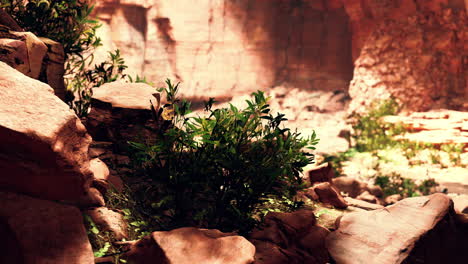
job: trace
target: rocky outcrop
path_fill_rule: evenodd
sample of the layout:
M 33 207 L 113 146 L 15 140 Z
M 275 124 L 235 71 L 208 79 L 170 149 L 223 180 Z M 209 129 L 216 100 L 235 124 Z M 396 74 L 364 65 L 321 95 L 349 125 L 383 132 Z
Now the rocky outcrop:
M 73 207 L 60 204 L 50 201 L 35 199 L 27 196 L 6 192 L 0 192 L 0 198 L 2 206 L 0 208 L 0 234 L 2 238 L 0 244 L 0 263 L 48 264 L 55 263 L 86 264 L 90 264 L 94 263 L 94 256 L 83 223 L 82 215 L 78 209 Z
M 244 94 L 280 84 L 285 84 L 311 90 L 342 91 L 346 89 L 352 76 L 351 48 L 349 44 L 351 37 L 348 27 L 348 17 L 340 1 L 286 1 L 282 0 L 262 1 L 213 1 L 205 0 L 197 2 L 197 10 L 192 9 L 192 1 L 183 0 L 157 1 L 122 1 L 98 0 L 95 14 L 104 23 L 99 33 L 105 45 L 101 51 L 96 53 L 96 57 L 105 58 L 106 51 L 116 48 L 120 49 L 129 67 L 129 73 L 143 75 L 160 86 L 166 78 L 181 81 L 184 87 L 182 92 L 189 96 L 228 96 Z
M 125 259 L 132 263 L 139 264 L 161 263 L 182 264 L 200 263 L 213 264 L 217 263 L 236 264 L 248 264 L 254 261 L 255 247 L 243 237 L 227 233 L 223 233 L 217 230 L 200 229 L 189 227 L 164 232 L 163 231 L 155 232 L 131 245 L 129 252 L 125 253 Z
M 273 264 L 290 263 L 294 264 L 305 263 L 328 263 L 329 257 L 324 242 L 325 237 L 329 234 L 328 230 L 316 224 L 316 220 L 313 212 L 308 210 L 301 210 L 291 213 L 281 213 L 271 212 L 266 215 L 262 226 L 251 233 L 249 240 L 256 246 L 255 263 L 262 264 Z
M 49 86 L 39 81 L 27 77 L 4 63 L 0 62 L 0 185 L 2 189 L 28 194 L 37 197 L 48 199 L 63 199 L 72 200 L 84 194 L 90 184 L 92 173 L 89 169 L 88 147 L 91 139 L 82 123 L 68 106 L 53 94 Z
M 151 110 L 151 102 L 157 108 L 157 100 L 153 94 L 157 95 L 156 89 L 147 84 L 139 83 L 109 83 L 93 90 L 93 95 L 91 103 L 91 109 L 86 122 L 86 127 L 95 140 L 100 141 L 110 141 L 116 143 L 122 142 L 126 147 L 128 141 L 145 140 L 150 140 L 152 136 L 151 130 L 145 129 L 148 127 L 154 127 L 154 120 Z
M 65 96 L 64 73 L 65 56 L 62 44 L 49 39 L 38 37 L 30 32 L 24 32 L 8 14 L 0 9 L 0 60 L 6 63 L 15 69 L 28 76 L 42 81 L 48 84 L 53 88 L 56 95 L 64 101 Z
M 434 194 L 430 196 L 408 198 L 388 207 L 371 211 L 346 214 L 339 220 L 339 228 L 327 237 L 327 247 L 333 259 L 338 263 L 463 263 L 467 257 L 467 251 L 466 230 L 457 224 L 453 207 L 453 203 L 449 197 L 443 194 Z
M 468 40 L 468 18 L 462 1 L 432 1 L 378 1 L 369 0 L 365 1 L 346 1 L 346 9 L 350 16 L 353 30 L 355 66 L 353 79 L 350 84 L 349 93 L 353 100 L 350 106 L 350 111 L 361 112 L 375 100 L 383 100 L 393 96 L 401 103 L 406 111 L 422 111 L 439 108 L 467 109 L 468 92 L 466 87 L 468 82 L 468 69 L 466 59 L 468 55 L 468 48 L 466 44 Z

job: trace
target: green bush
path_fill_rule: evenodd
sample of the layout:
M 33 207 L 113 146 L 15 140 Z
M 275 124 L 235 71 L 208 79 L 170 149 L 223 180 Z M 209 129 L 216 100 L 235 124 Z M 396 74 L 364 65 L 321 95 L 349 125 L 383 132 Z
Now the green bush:
M 127 67 L 120 55 L 119 49 L 110 54 L 108 60 L 92 67 L 94 49 L 102 45 L 100 39 L 96 34 L 96 30 L 100 27 L 99 21 L 89 18 L 93 8 L 89 1 L 77 0 L 1 0 L 1 7 L 13 17 L 21 27 L 41 37 L 46 37 L 63 44 L 65 55 L 65 80 L 68 91 L 65 100 L 79 117 L 87 115 L 92 94 L 92 89 L 100 86 L 105 83 L 126 77 L 123 72 Z M 137 76 L 136 82 L 146 82 L 146 79 Z
M 70 70 L 75 74 L 70 74 L 68 81 L 68 91 L 66 101 L 79 117 L 87 115 L 91 101 L 92 91 L 93 88 L 97 88 L 105 83 L 113 82 L 119 79 L 125 78 L 126 76 L 123 72 L 127 67 L 124 60 L 120 55 L 120 51 L 118 49 L 113 53 L 109 51 L 109 60 L 103 62 L 90 69 L 86 69 L 78 65 L 79 69 L 74 69 Z
M 399 107 L 394 99 L 391 99 L 373 103 L 368 111 L 364 114 L 352 114 L 353 126 L 352 124 L 353 130 L 352 137 L 355 142 L 355 147 L 358 152 L 372 151 L 396 145 L 397 143 L 393 138 L 393 136 L 400 134 L 404 131 L 403 127 L 398 125 L 390 124 L 382 122 L 381 117 L 389 115 L 395 115 L 399 112 Z
M 94 8 L 87 1 L 79 0 L 31 0 L 27 1 L 21 0 L 1 0 L 1 7 L 15 19 L 21 27 L 27 31 L 31 31 L 38 36 L 49 38 L 62 44 L 66 55 L 80 55 L 93 47 L 100 45 L 100 39 L 96 36 L 95 32 L 99 25 L 97 21 L 88 18 Z
M 177 100 L 178 85 L 174 85 L 168 80 L 165 90 L 167 102 L 161 109 L 154 109 L 155 119 L 159 119 L 156 144 L 150 145 L 131 143 L 139 152 L 135 155 L 139 161 L 147 182 L 151 185 L 145 193 L 148 201 L 147 210 L 159 221 L 170 224 L 170 228 L 191 225 L 210 228 L 216 228 L 226 231 L 236 230 L 242 232 L 250 230 L 256 223 L 255 214 L 261 205 L 273 198 L 280 199 L 284 196 L 291 199 L 297 190 L 302 188 L 301 168 L 314 161 L 314 155 L 307 152 L 306 149 L 313 149 L 318 142 L 315 135 L 302 139 L 299 134 L 281 126 L 285 119 L 283 114 L 271 115 L 267 97 L 260 91 L 252 94 L 254 100 L 247 100 L 248 105 L 247 109 L 239 109 L 232 105 L 227 108 L 213 109 L 214 98 L 209 99 L 205 106 L 207 117 L 189 117 L 190 102 Z
M 428 195 L 432 193 L 434 187 L 438 185 L 434 179 L 428 179 L 423 181 L 418 185 L 414 180 L 402 177 L 396 174 L 393 174 L 389 176 L 379 176 L 375 178 L 375 184 L 381 187 L 384 193 L 384 196 L 387 196 L 395 194 L 400 194 L 404 197 L 413 197 L 423 195 Z

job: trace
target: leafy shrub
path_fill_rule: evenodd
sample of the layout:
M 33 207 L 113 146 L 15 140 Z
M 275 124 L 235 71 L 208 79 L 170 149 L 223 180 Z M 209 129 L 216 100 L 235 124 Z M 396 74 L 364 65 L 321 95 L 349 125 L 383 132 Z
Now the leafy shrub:
M 315 160 L 313 155 L 304 150 L 313 148 L 318 143 L 315 134 L 305 139 L 300 138 L 300 134 L 281 127 L 282 122 L 286 120 L 283 114 L 271 115 L 267 97 L 260 91 L 252 94 L 253 100 L 247 100 L 248 108 L 239 109 L 232 105 L 227 108 L 213 109 L 214 98 L 210 99 L 204 107 L 208 117 L 189 117 L 190 102 L 177 100 L 178 85 L 174 85 L 168 80 L 165 89 L 167 104 L 158 110 L 154 109 L 155 118 L 158 122 L 159 130 L 155 133 L 158 138 L 153 145 L 131 143 L 139 152 L 135 155 L 141 162 L 142 172 L 152 186 L 146 192 L 150 210 L 155 219 L 170 224 L 169 228 L 192 225 L 210 228 L 218 228 L 224 231 L 236 230 L 244 232 L 252 228 L 256 223 L 254 216 L 258 207 L 274 198 L 280 199 L 284 196 L 292 198 L 296 191 L 303 187 L 300 175 L 302 168 Z
M 68 81 L 68 91 L 66 101 L 79 117 L 86 116 L 89 108 L 92 94 L 92 88 L 96 88 L 106 83 L 113 82 L 126 76 L 123 72 L 127 67 L 124 60 L 121 56 L 118 49 L 113 53 L 109 51 L 109 60 L 103 62 L 90 69 L 85 69 L 83 65 L 76 65 L 80 67 L 78 70 L 72 69 Z
M 414 180 L 402 177 L 396 174 L 393 174 L 389 176 L 379 176 L 375 178 L 375 184 L 380 186 L 383 190 L 385 196 L 396 194 L 400 194 L 404 197 L 413 197 L 423 195 L 428 195 L 433 191 L 433 187 L 436 187 L 438 184 L 432 179 L 427 179 L 423 181 L 418 185 Z
M 87 1 L 79 0 L 2 0 L 1 5 L 24 29 L 42 37 L 46 37 L 56 41 L 63 45 L 66 58 L 65 73 L 65 79 L 68 91 L 66 101 L 79 117 L 87 115 L 93 88 L 98 87 L 105 83 L 126 77 L 123 72 L 127 67 L 120 55 L 119 49 L 110 53 L 108 60 L 92 67 L 93 59 L 93 50 L 102 45 L 100 38 L 96 35 L 96 31 L 100 26 L 99 21 L 89 18 L 93 8 Z M 146 79 L 137 76 L 136 82 L 146 82 Z
M 397 143 L 392 137 L 405 131 L 402 126 L 382 122 L 381 117 L 388 115 L 393 115 L 397 114 L 399 107 L 394 98 L 379 102 L 374 102 L 369 110 L 364 114 L 352 114 L 353 124 L 353 132 L 352 136 L 355 141 L 356 147 L 355 145 L 356 150 L 360 152 L 377 150 L 396 145 Z
M 1 7 L 15 19 L 22 28 L 35 34 L 42 37 L 46 37 L 61 43 L 63 46 L 66 55 L 80 55 L 91 48 L 100 45 L 100 39 L 95 35 L 96 30 L 99 26 L 98 22 L 88 18 L 94 8 L 87 1 L 79 0 L 31 0 L 27 1 L 21 0 L 1 0 Z

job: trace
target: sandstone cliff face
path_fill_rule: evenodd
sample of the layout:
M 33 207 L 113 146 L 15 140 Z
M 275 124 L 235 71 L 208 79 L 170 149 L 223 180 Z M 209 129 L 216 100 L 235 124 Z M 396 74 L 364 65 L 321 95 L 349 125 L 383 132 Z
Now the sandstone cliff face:
M 349 91 L 352 98 L 351 110 L 359 110 L 373 100 L 395 96 L 410 110 L 422 111 L 431 108 L 443 107 L 461 109 L 468 108 L 467 53 L 467 35 L 466 0 L 367 0 L 355 1 L 333 0 L 270 0 L 201 0 L 197 1 L 177 0 L 144 1 L 140 0 L 97 0 L 96 16 L 105 23 L 100 32 L 105 45 L 96 55 L 100 59 L 104 59 L 105 51 L 120 47 L 130 69 L 130 74 L 143 75 L 160 86 L 167 77 L 182 82 L 185 96 L 205 96 L 230 97 L 279 85 L 309 90 L 338 91 Z
M 185 0 L 157 1 L 105 1 L 99 0 L 96 15 L 105 23 L 100 33 L 105 43 L 104 49 L 120 48 L 133 74 L 140 74 L 161 85 L 167 77 L 183 82 L 185 95 L 198 96 L 220 96 L 241 94 L 282 84 L 313 90 L 346 90 L 352 77 L 351 40 L 348 23 L 349 19 L 342 4 L 338 1 L 288 1 L 280 0 L 264 1 L 242 0 L 237 1 L 225 0 L 211 0 L 189 1 Z
M 400 1 L 384 1 L 366 0 L 361 2 L 355 1 L 346 1 L 346 10 L 350 16 L 353 35 L 353 55 L 355 62 L 354 78 L 350 84 L 349 92 L 353 100 L 350 106 L 350 111 L 360 111 L 374 100 L 385 99 L 392 96 L 398 99 L 408 111 L 423 111 L 436 108 L 466 109 L 468 100 L 468 21 L 463 1 L 449 1 L 445 0 L 419 1 L 408 0 Z

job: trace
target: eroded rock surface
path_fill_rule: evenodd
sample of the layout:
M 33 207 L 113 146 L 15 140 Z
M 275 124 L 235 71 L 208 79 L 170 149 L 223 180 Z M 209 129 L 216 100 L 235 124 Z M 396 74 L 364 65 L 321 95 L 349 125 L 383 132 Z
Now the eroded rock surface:
M 81 212 L 76 208 L 49 201 L 36 199 L 27 196 L 6 192 L 0 192 L 0 198 L 2 206 L 0 208 L 0 232 L 2 239 L 0 250 L 0 263 L 45 264 L 59 263 L 82 264 L 90 264 L 94 263 L 94 258 L 92 249 L 87 236 L 82 217 Z
M 189 96 L 213 96 L 240 95 L 282 84 L 313 90 L 345 90 L 352 77 L 352 65 L 348 17 L 341 1 L 285 1 L 281 0 L 261 1 L 213 1 L 205 0 L 197 1 L 197 8 L 193 10 L 193 2 L 186 0 L 169 0 L 153 2 L 147 1 L 101 1 L 95 10 L 96 15 L 104 24 L 99 33 L 105 47 L 95 55 L 105 58 L 107 51 L 116 48 L 120 49 L 130 69 L 129 73 L 143 75 L 160 86 L 166 78 L 181 81 L 184 86 L 183 93 Z
M 88 147 L 91 139 L 82 123 L 63 101 L 54 95 L 50 86 L 26 76 L 0 61 L 0 187 L 5 190 L 9 190 L 47 199 L 66 199 L 71 200 L 83 195 L 90 183 L 92 173 L 89 169 Z
M 271 264 L 292 263 L 296 264 L 303 263 L 325 263 L 329 261 L 328 253 L 325 247 L 325 237 L 329 234 L 328 230 L 316 224 L 316 220 L 313 212 L 308 210 L 301 210 L 291 213 L 283 213 L 269 212 L 265 218 L 263 226 L 257 229 L 252 232 L 249 239 L 256 247 L 255 263 L 262 264 Z
M 202 263 L 211 264 L 223 263 L 230 264 L 248 264 L 254 261 L 255 247 L 243 237 L 227 233 L 223 233 L 217 230 L 200 229 L 189 227 L 164 232 L 162 231 L 154 232 L 149 236 L 142 239 L 133 244 L 129 252 L 125 254 L 127 259 L 132 263 L 139 264 L 153 263 L 182 264 Z
M 340 219 L 339 228 L 327 237 L 327 247 L 333 259 L 338 263 L 460 263 L 466 260 L 466 254 L 468 247 L 466 239 L 466 229 L 462 230 L 455 222 L 455 214 L 452 200 L 444 194 L 435 194 L 428 196 L 405 199 L 391 206 L 371 211 L 346 214 Z

